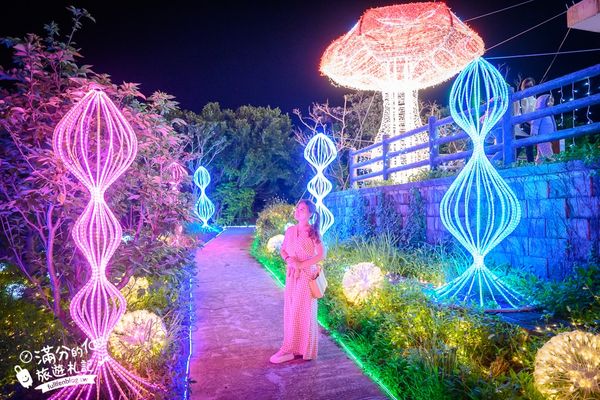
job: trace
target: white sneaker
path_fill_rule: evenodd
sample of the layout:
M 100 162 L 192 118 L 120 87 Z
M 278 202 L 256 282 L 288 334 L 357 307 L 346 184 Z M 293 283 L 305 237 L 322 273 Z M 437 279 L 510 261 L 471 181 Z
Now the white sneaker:
M 291 353 L 285 353 L 280 350 L 272 356 L 270 357 L 269 361 L 274 364 L 277 364 L 289 361 L 293 359 L 294 359 L 294 355 Z

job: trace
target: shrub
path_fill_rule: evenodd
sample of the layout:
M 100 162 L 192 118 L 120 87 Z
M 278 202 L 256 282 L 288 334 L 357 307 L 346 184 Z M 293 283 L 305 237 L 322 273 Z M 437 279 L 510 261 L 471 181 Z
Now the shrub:
M 583 324 L 593 330 L 600 331 L 599 325 L 600 319 L 600 266 L 596 264 L 577 268 L 574 275 L 561 282 L 550 282 L 539 280 L 530 283 L 528 295 L 537 300 L 547 313 L 549 317 L 564 319 L 568 319 L 574 324 Z
M 217 217 L 216 219 L 218 224 L 223 226 L 230 225 L 235 222 L 243 223 L 251 220 L 253 215 L 252 208 L 256 194 L 254 190 L 250 188 L 238 188 L 235 183 L 229 182 L 218 186 L 216 190 L 215 199 L 218 203 Z
M 283 234 L 285 231 L 285 225 L 294 223 L 294 219 L 293 215 L 295 207 L 294 205 L 284 203 L 281 199 L 276 199 L 268 204 L 259 214 L 256 223 L 256 233 L 262 245 L 266 244 L 267 240 L 279 234 Z

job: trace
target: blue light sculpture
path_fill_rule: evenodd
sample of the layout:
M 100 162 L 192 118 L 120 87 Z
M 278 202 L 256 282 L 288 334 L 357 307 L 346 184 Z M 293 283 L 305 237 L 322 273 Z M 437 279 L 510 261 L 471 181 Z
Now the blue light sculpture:
M 472 254 L 474 262 L 462 275 L 436 290 L 436 297 L 441 300 L 468 302 L 477 302 L 481 308 L 518 308 L 522 306 L 522 297 L 510 289 L 493 273 L 484 264 L 484 257 L 517 227 L 521 217 L 521 209 L 515 194 L 497 172 L 487 158 L 484 151 L 485 137 L 496 123 L 501 119 L 509 105 L 509 97 L 508 88 L 502 76 L 493 66 L 482 58 L 478 58 L 469 64 L 459 75 L 453 85 L 450 94 L 450 110 L 455 122 L 469 135 L 473 143 L 473 155 L 441 200 L 440 209 L 441 220 L 450 233 Z
M 197 215 L 203 223 L 203 227 L 208 227 L 207 222 L 214 213 L 215 209 L 214 205 L 210 199 L 206 196 L 205 189 L 209 184 L 211 180 L 209 172 L 201 165 L 195 172 L 193 177 L 195 184 L 199 187 L 201 192 L 197 202 L 196 201 L 195 210 Z
M 308 182 L 307 189 L 315 199 L 315 204 L 320 217 L 320 230 L 322 236 L 334 224 L 334 216 L 324 204 L 323 199 L 332 189 L 332 185 L 330 181 L 326 179 L 323 173 L 327 166 L 337 157 L 337 150 L 333 141 L 323 133 L 316 133 L 307 144 L 304 151 L 304 157 L 316 170 L 316 175 Z

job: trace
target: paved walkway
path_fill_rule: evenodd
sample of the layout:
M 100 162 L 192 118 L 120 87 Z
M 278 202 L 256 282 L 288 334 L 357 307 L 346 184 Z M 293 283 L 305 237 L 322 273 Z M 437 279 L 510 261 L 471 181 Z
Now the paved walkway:
M 363 399 L 386 399 L 379 388 L 321 331 L 319 339 L 319 357 L 312 361 L 304 361 L 300 358 L 280 365 L 269 364 L 268 358 L 281 346 L 283 334 L 283 293 L 270 276 L 249 254 L 253 230 L 246 228 L 230 228 L 197 252 L 196 257 L 200 285 L 194 289 L 196 308 L 196 330 L 193 334 L 193 350 L 190 373 L 192 393 L 191 400 L 218 399 L 268 400 L 273 399 L 342 399 L 346 400 Z

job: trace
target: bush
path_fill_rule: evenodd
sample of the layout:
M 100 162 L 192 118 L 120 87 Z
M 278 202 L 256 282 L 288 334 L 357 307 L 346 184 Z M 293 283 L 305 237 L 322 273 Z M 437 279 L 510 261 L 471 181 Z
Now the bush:
M 600 332 L 600 266 L 595 263 L 585 268 L 581 267 L 576 269 L 576 273 L 562 282 L 550 282 L 537 280 L 529 286 L 530 296 L 537 300 L 545 310 L 548 317 L 568 320 L 575 325 L 586 325 L 587 329 Z
M 283 200 L 276 198 L 263 209 L 259 214 L 256 223 L 256 233 L 262 245 L 266 245 L 267 241 L 272 237 L 278 234 L 283 234 L 285 231 L 285 226 L 290 223 L 295 223 L 293 215 L 295 207 L 294 205 L 284 203 Z
M 215 199 L 218 203 L 219 207 L 217 212 L 218 216 L 216 219 L 218 224 L 222 226 L 230 225 L 235 222 L 239 223 L 250 222 L 253 215 L 252 208 L 256 194 L 254 190 L 249 188 L 238 188 L 235 183 L 230 182 L 219 185 L 216 190 Z

